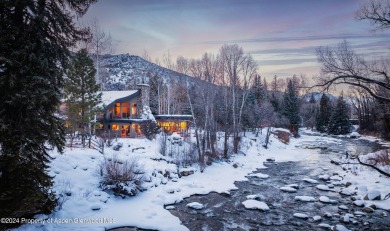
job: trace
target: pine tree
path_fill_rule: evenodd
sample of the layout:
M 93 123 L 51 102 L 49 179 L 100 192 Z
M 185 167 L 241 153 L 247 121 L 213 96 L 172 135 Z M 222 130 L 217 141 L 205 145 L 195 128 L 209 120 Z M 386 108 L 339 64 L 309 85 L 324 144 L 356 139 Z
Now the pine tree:
M 291 132 L 292 132 L 294 136 L 299 136 L 298 131 L 298 130 L 301 120 L 299 113 L 300 106 L 299 102 L 298 95 L 296 88 L 291 80 L 289 80 L 287 88 L 287 90 L 284 95 L 283 108 L 282 113 L 288 118 L 289 122 L 289 128 Z
M 63 128 L 62 121 L 54 114 L 60 102 L 61 92 L 63 85 L 63 70 L 70 54 L 68 48 L 88 35 L 88 31 L 77 28 L 72 20 L 75 15 L 82 16 L 94 0 L 42 0 L 38 1 L 24 0 L 15 1 L 4 0 L 0 2 L 0 144 L 0 217 L 30 217 L 38 213 L 49 213 L 56 205 L 55 194 L 51 191 L 52 179 L 47 173 L 48 165 L 51 159 L 48 151 L 56 146 L 61 152 L 64 144 Z
M 256 74 L 253 78 L 252 83 L 252 88 L 250 92 L 251 93 L 251 97 L 255 97 L 254 98 L 257 103 L 259 103 L 265 99 L 266 97 L 265 89 L 264 88 L 263 84 L 261 80 L 261 76 Z
M 349 118 L 349 109 L 347 104 L 343 98 L 342 94 L 341 96 L 339 96 L 331 116 L 330 119 L 328 127 L 328 132 L 335 135 L 346 134 L 350 132 L 351 130 L 351 124 Z
M 317 102 L 316 101 L 314 97 L 314 93 L 313 95 L 312 93 L 309 101 L 309 103 L 313 104 Z
M 329 98 L 326 94 L 322 94 L 322 96 L 320 100 L 320 106 L 317 118 L 316 119 L 316 127 L 317 131 L 322 132 L 327 132 L 328 127 L 332 111 L 332 106 Z
M 98 110 L 97 106 L 101 101 L 101 93 L 99 93 L 100 86 L 96 82 L 95 76 L 96 72 L 93 61 L 89 56 L 86 49 L 81 49 L 71 60 L 69 67 L 66 72 L 64 94 L 68 108 L 68 126 L 70 126 L 72 132 L 78 130 L 81 134 L 83 147 L 85 144 L 85 136 L 87 128 L 91 128 L 91 121 Z M 89 133 L 91 133 L 90 129 Z

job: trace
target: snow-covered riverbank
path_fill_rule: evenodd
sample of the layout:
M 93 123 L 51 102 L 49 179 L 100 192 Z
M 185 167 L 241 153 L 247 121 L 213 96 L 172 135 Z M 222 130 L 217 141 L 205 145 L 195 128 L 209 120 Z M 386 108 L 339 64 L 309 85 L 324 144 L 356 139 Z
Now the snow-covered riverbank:
M 260 168 L 265 168 L 263 164 L 267 158 L 275 158 L 277 162 L 288 161 L 298 161 L 310 158 L 319 158 L 314 156 L 315 150 L 305 148 L 302 144 L 310 142 L 320 143 L 325 142 L 340 145 L 337 138 L 303 135 L 298 139 L 292 139 L 288 145 L 283 144 L 273 137 L 269 149 L 264 149 L 261 142 L 264 138 L 250 136 L 242 140 L 242 149 L 244 154 L 233 155 L 229 162 L 224 161 L 216 162 L 209 166 L 202 172 L 195 166 L 184 170 L 194 170 L 194 175 L 178 178 L 176 165 L 169 163 L 170 158 L 158 154 L 158 143 L 144 139 L 117 139 L 124 145 L 119 151 L 107 150 L 105 156 L 109 157 L 114 154 L 122 160 L 137 158 L 140 166 L 145 170 L 145 176 L 149 179 L 144 186 L 147 190 L 133 197 L 120 198 L 103 192 L 99 187 L 98 167 L 104 156 L 96 151 L 88 149 L 67 149 L 64 154 L 52 153 L 55 158 L 51 165 L 51 173 L 55 178 L 55 192 L 67 194 L 61 209 L 47 216 L 38 216 L 43 223 L 22 225 L 18 230 L 103 230 L 110 228 L 125 226 L 133 226 L 147 229 L 170 230 L 188 230 L 178 219 L 165 209 L 164 205 L 177 203 L 185 198 L 195 194 L 207 194 L 211 192 L 226 193 L 236 188 L 235 181 L 248 181 L 247 175 Z M 365 186 L 368 191 L 377 190 L 383 196 L 390 192 L 390 179 L 381 177 L 375 172 L 365 169 L 359 169 L 357 175 L 343 172 L 343 181 L 351 182 L 353 189 L 360 186 Z M 390 209 L 390 200 L 371 202 L 382 208 Z M 368 192 L 358 191 L 363 194 Z M 168 178 L 166 172 L 170 173 Z

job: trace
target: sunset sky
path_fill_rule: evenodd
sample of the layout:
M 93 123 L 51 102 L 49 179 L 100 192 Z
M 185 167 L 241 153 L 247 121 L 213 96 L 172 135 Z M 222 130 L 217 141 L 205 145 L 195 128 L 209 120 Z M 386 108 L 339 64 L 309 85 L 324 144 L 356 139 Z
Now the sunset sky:
M 221 45 L 236 43 L 243 47 L 244 51 L 251 54 L 259 64 L 259 73 L 268 78 L 277 75 L 281 77 L 303 74 L 309 77 L 319 73 L 319 66 L 316 59 L 315 50 L 317 46 L 335 45 L 345 39 L 355 48 L 358 53 L 370 58 L 388 56 L 390 33 L 385 31 L 371 31 L 374 27 L 367 22 L 357 21 L 354 14 L 366 0 L 216 0 L 199 0 L 195 1 L 179 0 L 164 1 L 156 0 L 123 0 L 108 1 L 101 0 L 91 6 L 87 14 L 82 19 L 85 24 L 96 18 L 104 30 L 111 33 L 114 43 L 114 53 L 118 54 L 125 53 L 141 55 L 145 49 L 153 59 L 162 59 L 163 54 L 169 52 L 173 59 L 180 55 L 190 58 L 199 58 L 205 52 L 217 53 Z

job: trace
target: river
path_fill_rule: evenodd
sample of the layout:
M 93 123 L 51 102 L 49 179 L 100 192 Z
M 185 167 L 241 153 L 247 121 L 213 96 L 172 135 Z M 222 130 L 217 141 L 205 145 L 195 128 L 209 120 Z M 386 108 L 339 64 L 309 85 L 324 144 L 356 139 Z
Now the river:
M 315 188 L 315 184 L 302 181 L 305 176 L 314 179 L 318 179 L 318 175 L 325 173 L 332 175 L 335 170 L 340 170 L 341 167 L 330 163 L 330 159 L 338 159 L 344 157 L 346 150 L 350 154 L 357 153 L 361 154 L 371 152 L 381 148 L 378 143 L 354 139 L 344 138 L 335 143 L 303 143 L 302 147 L 311 149 L 313 155 L 300 162 L 272 162 L 266 163 L 267 169 L 259 169 L 253 173 L 262 173 L 271 176 L 265 180 L 249 176 L 248 181 L 236 182 L 237 190 L 231 190 L 230 195 L 213 193 L 206 195 L 194 195 L 175 205 L 170 212 L 181 220 L 183 224 L 191 230 L 324 230 L 317 225 L 324 223 L 331 225 L 341 224 L 351 230 L 390 230 L 390 216 L 385 217 L 382 210 L 376 210 L 372 213 L 359 216 L 353 216 L 349 222 L 341 222 L 340 219 L 346 214 L 353 214 L 362 208 L 352 205 L 351 196 L 342 196 L 338 192 L 343 185 L 335 185 L 332 191 L 321 191 Z M 258 199 L 265 202 L 271 210 L 265 211 L 246 209 L 241 203 L 246 200 L 248 195 L 257 195 Z M 326 196 L 338 203 L 306 202 L 293 200 L 297 195 L 315 197 Z M 299 188 L 295 193 L 282 192 L 279 188 L 291 184 L 297 184 Z M 198 202 L 204 205 L 206 209 L 196 210 L 186 207 L 189 202 Z M 301 219 L 293 216 L 294 213 L 303 213 L 309 216 L 309 219 Z M 314 221 L 312 217 L 317 215 L 322 216 L 322 220 Z M 332 214 L 329 218 L 323 217 L 325 213 Z M 339 205 L 345 205 L 348 209 L 340 209 Z

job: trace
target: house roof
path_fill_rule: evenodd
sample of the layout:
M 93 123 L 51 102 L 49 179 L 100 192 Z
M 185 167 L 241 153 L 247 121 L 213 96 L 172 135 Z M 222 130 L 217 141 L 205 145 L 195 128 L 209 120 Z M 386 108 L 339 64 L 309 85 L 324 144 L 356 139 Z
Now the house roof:
M 102 94 L 102 106 L 107 106 L 113 102 L 131 96 L 131 97 L 135 96 L 139 94 L 139 90 L 129 90 L 127 91 L 103 91 Z

